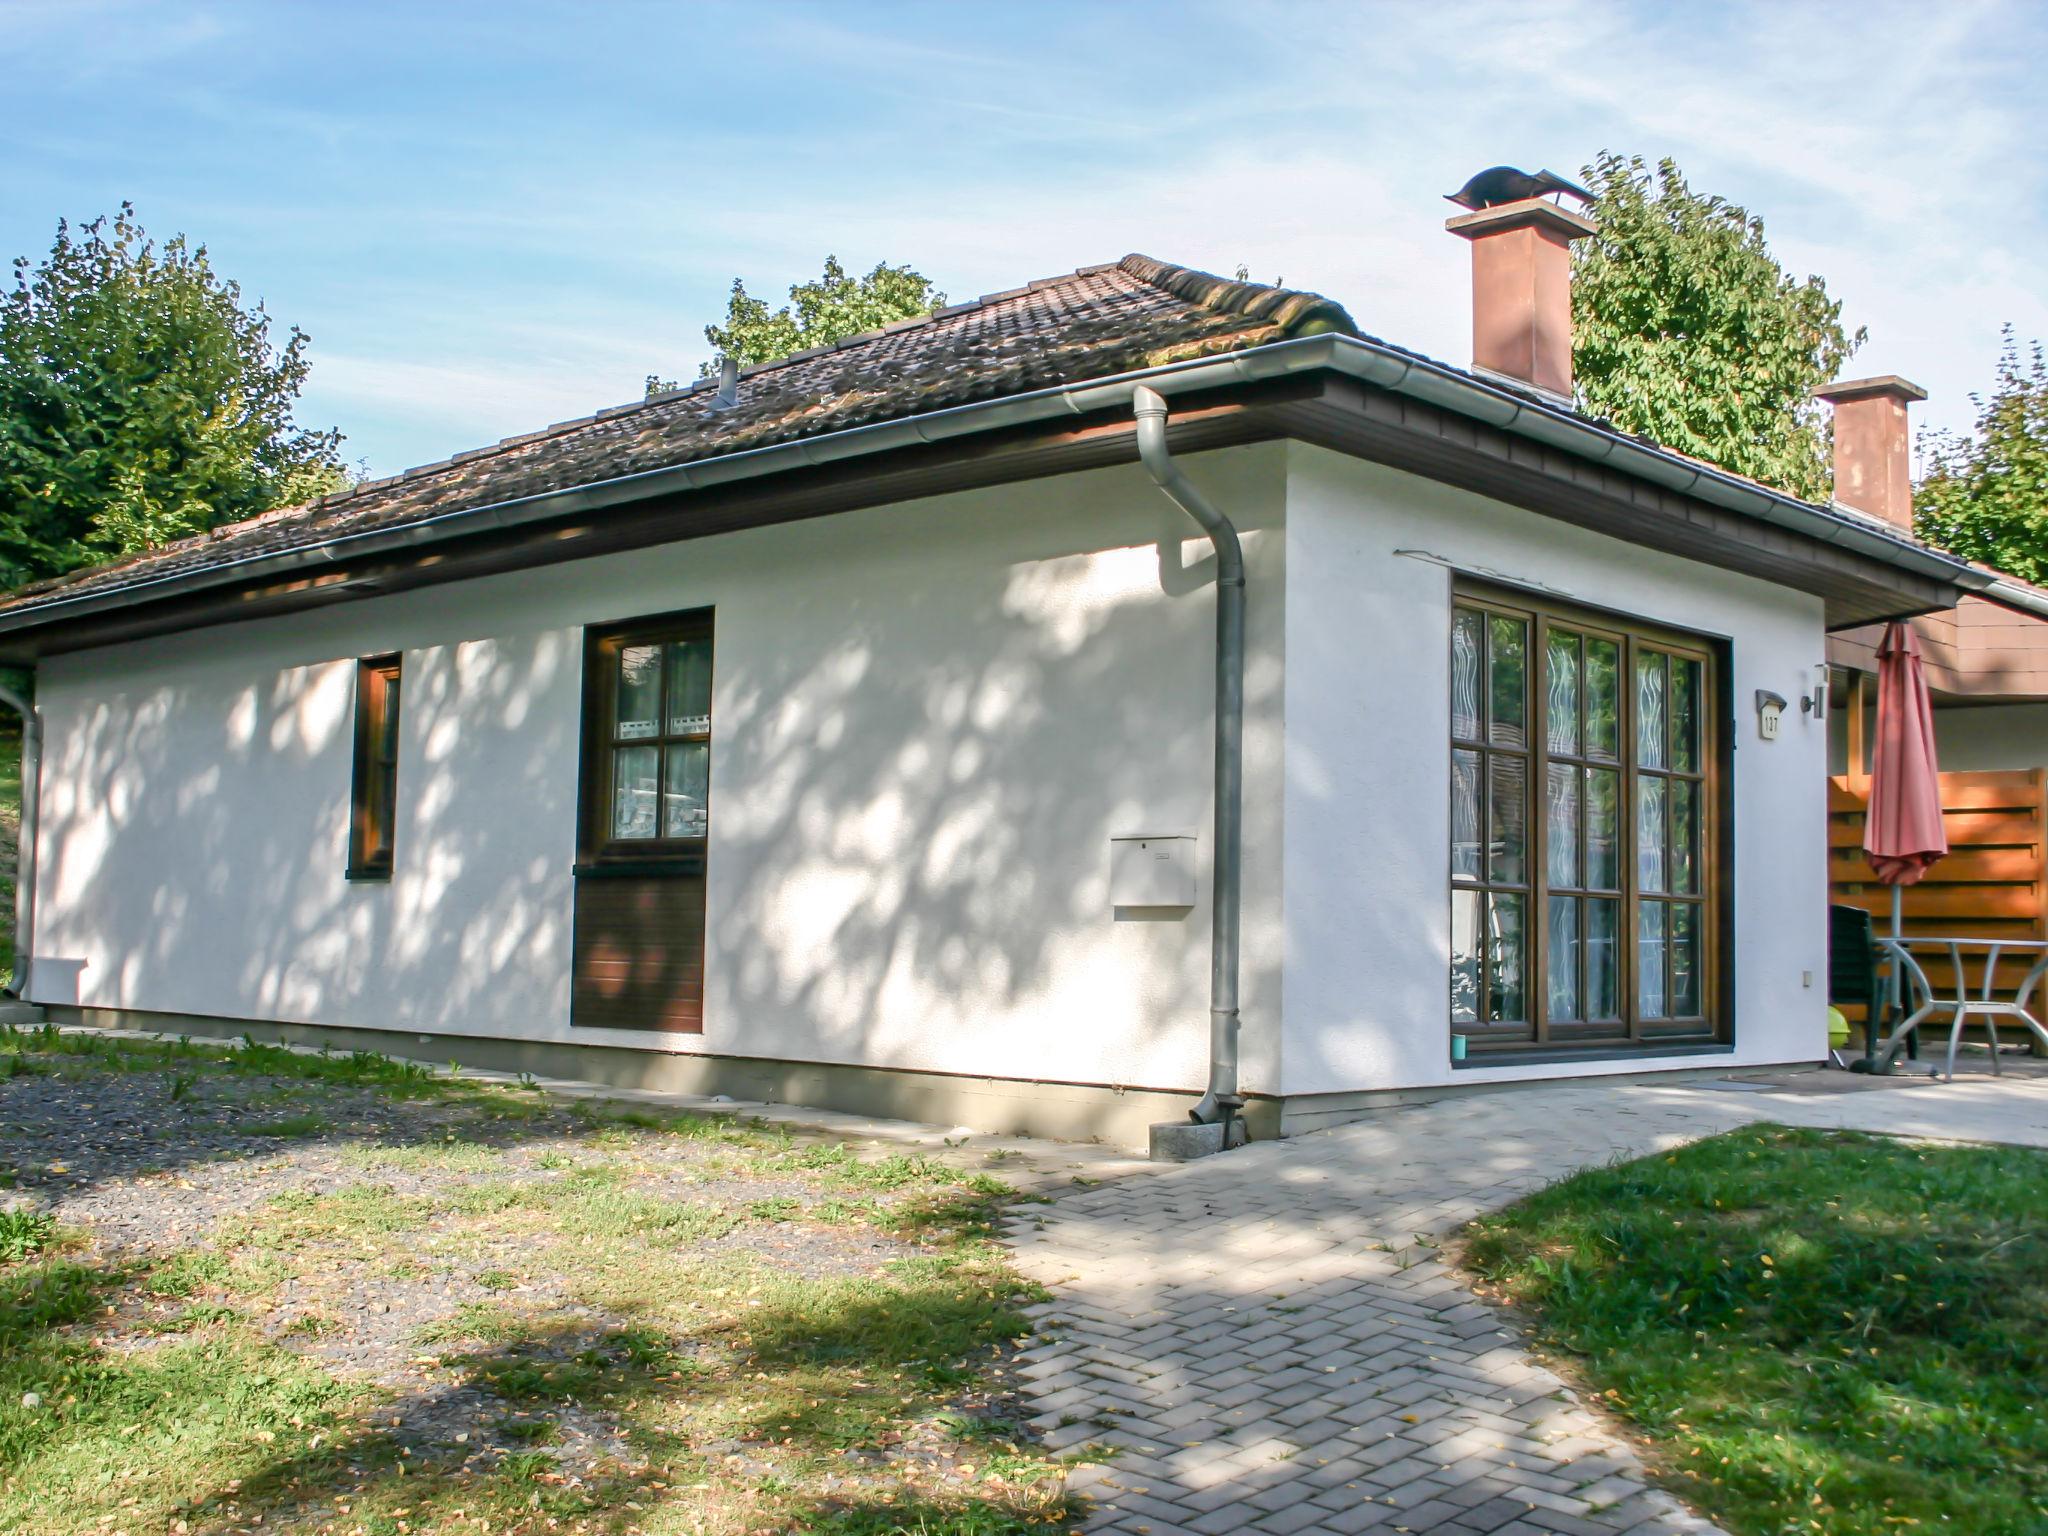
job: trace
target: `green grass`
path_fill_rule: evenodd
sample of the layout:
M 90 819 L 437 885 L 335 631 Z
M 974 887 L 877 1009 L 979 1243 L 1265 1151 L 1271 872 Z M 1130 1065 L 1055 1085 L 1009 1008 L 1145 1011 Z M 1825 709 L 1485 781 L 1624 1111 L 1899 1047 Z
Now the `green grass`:
M 14 1261 L 34 1256 L 49 1245 L 54 1235 L 55 1223 L 47 1213 L 23 1209 L 0 1210 L 0 1262 Z
M 328 1118 L 321 1114 L 309 1112 L 275 1119 L 254 1119 L 244 1121 L 237 1127 L 243 1134 L 288 1139 L 303 1139 L 316 1136 L 331 1128 Z
M 77 1075 L 100 1071 L 173 1071 L 173 1096 L 183 1098 L 200 1075 L 225 1073 L 272 1079 L 372 1088 L 395 1098 L 465 1100 L 485 1104 L 493 1117 L 531 1112 L 503 1092 L 493 1093 L 487 1084 L 460 1082 L 422 1065 L 366 1052 L 303 1052 L 247 1038 L 234 1045 L 121 1039 L 80 1032 L 65 1032 L 48 1024 L 26 1029 L 0 1024 L 0 1075 L 8 1076 L 62 1071 Z
M 2024 1148 L 1937 1147 L 1877 1137 L 1759 1126 L 1644 1160 L 1574 1176 L 1471 1228 L 1466 1262 L 1532 1316 L 1541 1341 L 1655 1443 L 1660 1477 L 1714 1519 L 1744 1536 L 1952 1530 L 1978 1536 L 2016 1536 L 2048 1530 L 2048 1153 Z
M 167 1122 L 217 1105 L 235 1130 L 279 1139 L 247 1154 L 269 1167 L 296 1154 L 291 1141 L 318 1136 L 361 1180 L 317 1192 L 286 1187 L 150 1262 L 87 1265 L 87 1239 L 27 1213 L 0 1213 L 0 1529 L 78 1536 L 115 1530 L 324 1529 L 375 1534 L 489 1527 L 495 1532 L 737 1536 L 768 1530 L 882 1536 L 1022 1536 L 1066 1527 L 1059 1467 L 1016 1426 L 957 1410 L 1026 1323 L 1021 1307 L 1041 1294 L 1015 1276 L 991 1235 L 1007 1186 L 933 1158 L 880 1156 L 717 1117 L 605 1110 L 363 1056 L 308 1056 L 265 1045 L 162 1044 L 0 1029 L 0 1077 L 160 1072 L 176 1091 Z M 475 1299 L 407 1336 L 438 1391 L 481 1387 L 500 1402 L 503 1454 L 466 1465 L 469 1448 L 405 1447 L 395 1422 L 407 1393 L 343 1381 L 289 1347 L 332 1336 L 392 1286 L 431 1284 L 442 1275 L 473 1278 Z M 860 1272 L 800 1278 L 776 1261 L 796 1227 L 859 1223 L 905 1241 L 904 1258 Z M 358 1141 L 320 1106 L 322 1082 L 430 1104 L 419 1135 Z M 572 1407 L 616 1433 L 629 1452 L 575 1482 L 558 1475 L 555 1420 Z M 970 1478 L 894 1448 L 957 1444 Z M 299 1315 L 267 1336 L 291 1280 Z M 540 1154 L 521 1148 L 526 1119 L 537 1116 Z M 216 1077 L 256 1078 L 224 1094 Z

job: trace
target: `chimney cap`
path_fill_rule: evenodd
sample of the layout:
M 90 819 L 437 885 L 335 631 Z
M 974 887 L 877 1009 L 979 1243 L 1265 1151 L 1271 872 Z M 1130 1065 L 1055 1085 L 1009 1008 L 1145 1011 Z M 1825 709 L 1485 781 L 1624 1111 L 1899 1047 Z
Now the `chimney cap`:
M 1839 381 L 1813 391 L 1814 398 L 1837 405 L 1875 398 L 1893 398 L 1905 402 L 1925 401 L 1928 397 L 1928 391 L 1895 373 L 1858 379 Z
M 1599 227 L 1592 219 L 1538 196 L 1450 217 L 1444 226 L 1447 231 L 1469 240 L 1524 227 L 1535 227 L 1565 242 L 1593 235 Z

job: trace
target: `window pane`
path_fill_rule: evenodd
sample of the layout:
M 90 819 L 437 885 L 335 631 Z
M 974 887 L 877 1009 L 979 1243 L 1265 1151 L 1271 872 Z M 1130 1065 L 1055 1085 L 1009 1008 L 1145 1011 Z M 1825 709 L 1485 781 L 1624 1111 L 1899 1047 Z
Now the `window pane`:
M 1460 609 L 1455 613 L 1452 646 L 1451 706 L 1453 738 L 1459 740 L 1480 740 L 1480 673 L 1483 644 L 1483 619 L 1477 611 Z
M 395 762 L 398 755 L 398 726 L 401 676 L 394 670 L 383 675 L 383 708 L 379 754 L 384 762 Z
M 1613 770 L 1588 768 L 1586 772 L 1586 886 L 1593 889 L 1612 890 L 1620 887 L 1619 856 L 1619 774 Z
M 1614 642 L 1590 637 L 1586 647 L 1586 756 L 1613 760 L 1619 757 L 1620 686 L 1619 673 L 1619 648 Z
M 636 746 L 616 749 L 613 800 L 613 836 L 617 838 L 650 838 L 655 835 L 660 749 L 654 746 Z
M 1701 1015 L 1700 964 L 1700 907 L 1691 903 L 1674 903 L 1669 906 L 1672 973 L 1671 1013 L 1673 1017 L 1692 1018 Z
M 1585 1016 L 1596 1021 L 1620 1018 L 1619 924 L 1620 901 L 1611 899 L 1588 899 L 1585 904 L 1586 993 Z
M 668 674 L 667 731 L 671 734 L 684 734 L 708 731 L 711 705 L 711 644 L 708 638 L 701 638 L 669 643 L 667 648 Z
M 1639 904 L 1637 973 L 1639 1012 L 1646 1018 L 1666 1017 L 1665 974 L 1665 904 L 1646 901 Z
M 374 862 L 382 858 L 388 848 L 391 820 L 391 809 L 395 796 L 395 777 L 387 769 L 374 767 L 369 772 L 365 790 L 364 818 L 361 856 L 365 861 Z
M 1697 894 L 1699 890 L 1698 843 L 1698 816 L 1699 786 L 1691 780 L 1672 780 L 1669 786 L 1671 805 L 1671 831 L 1669 855 L 1670 890 L 1679 894 Z
M 1696 660 L 1674 657 L 1671 661 L 1671 765 L 1680 771 L 1693 772 L 1699 768 L 1700 663 Z
M 1494 615 L 1490 625 L 1490 660 L 1489 675 L 1491 738 L 1496 744 L 1517 747 L 1526 745 L 1526 625 L 1519 620 Z
M 1656 777 L 1645 777 L 1638 780 L 1636 841 L 1637 847 L 1637 881 L 1639 889 L 1646 892 L 1665 891 L 1665 814 L 1666 780 Z
M 1490 1022 L 1520 1021 L 1526 1018 L 1524 990 L 1524 905 L 1521 895 L 1495 895 L 1488 898 L 1489 930 L 1486 937 L 1490 986 L 1487 1013 Z
M 662 836 L 670 838 L 706 836 L 709 743 L 692 742 L 671 745 L 666 750 Z
M 1547 968 L 1547 997 L 1548 1017 L 1553 1021 L 1572 1021 L 1581 1018 L 1579 990 L 1579 898 L 1568 896 L 1551 896 L 1548 901 Z
M 1575 764 L 1551 762 L 1547 766 L 1547 818 L 1545 834 L 1547 845 L 1546 869 L 1550 885 L 1561 887 L 1578 887 L 1581 828 L 1579 792 L 1581 771 Z
M 1489 878 L 1496 883 L 1523 884 L 1527 877 L 1526 844 L 1526 759 L 1497 755 L 1489 760 L 1490 866 Z
M 1547 634 L 1545 687 L 1547 744 L 1549 752 L 1573 757 L 1579 754 L 1580 637 L 1568 632 L 1552 630 Z
M 618 660 L 615 736 L 623 740 L 648 738 L 659 735 L 661 671 L 661 648 L 655 644 L 621 647 Z
M 1452 871 L 1454 878 L 1482 879 L 1480 753 L 1467 749 L 1453 749 L 1452 820 Z
M 1665 657 L 1656 653 L 1644 652 L 1638 654 L 1636 667 L 1637 747 L 1638 767 L 1663 768 L 1666 764 Z
M 1478 1017 L 1481 975 L 1480 923 L 1479 916 L 1484 898 L 1478 891 L 1454 891 L 1452 897 L 1452 955 L 1450 977 L 1452 1019 L 1454 1023 L 1474 1023 Z

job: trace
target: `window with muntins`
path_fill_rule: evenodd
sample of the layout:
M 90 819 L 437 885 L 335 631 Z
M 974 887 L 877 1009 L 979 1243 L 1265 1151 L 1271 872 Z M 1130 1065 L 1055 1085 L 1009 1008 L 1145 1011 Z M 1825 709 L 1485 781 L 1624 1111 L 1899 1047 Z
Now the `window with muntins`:
M 591 655 L 594 711 L 587 725 L 585 856 L 597 859 L 659 860 L 700 856 L 708 833 L 709 752 L 711 729 L 712 641 L 710 615 L 702 614 L 626 627 L 594 636 Z
M 1718 1034 L 1719 827 L 1715 650 L 1703 641 L 1580 611 L 1476 591 L 1461 591 L 1454 605 L 1451 656 L 1451 1029 L 1476 1050 L 1714 1039 Z
M 364 659 L 358 663 L 355 724 L 350 852 L 347 873 L 350 879 L 385 879 L 392 873 L 397 795 L 401 657 L 393 655 Z

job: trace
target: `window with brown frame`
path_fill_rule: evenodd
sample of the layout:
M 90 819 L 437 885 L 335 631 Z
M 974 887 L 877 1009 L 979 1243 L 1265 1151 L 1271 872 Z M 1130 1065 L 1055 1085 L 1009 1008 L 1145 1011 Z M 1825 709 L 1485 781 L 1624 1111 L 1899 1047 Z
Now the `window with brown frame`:
M 710 614 L 701 613 L 639 622 L 589 636 L 585 732 L 586 757 L 582 854 L 586 863 L 614 861 L 687 863 L 700 859 L 707 834 L 711 711 L 712 639 Z
M 392 873 L 397 791 L 401 658 L 395 654 L 360 660 L 357 675 L 350 849 L 347 878 L 363 880 L 388 879 Z
M 1472 1050 L 1644 1043 L 1718 1037 L 1721 872 L 1716 649 L 1699 639 L 1511 595 L 1461 587 L 1453 611 L 1451 670 L 1451 1028 Z
M 650 619 L 587 633 L 581 823 L 572 941 L 571 1025 L 578 1027 L 701 1033 L 703 1018 L 706 871 L 713 645 L 710 611 Z

